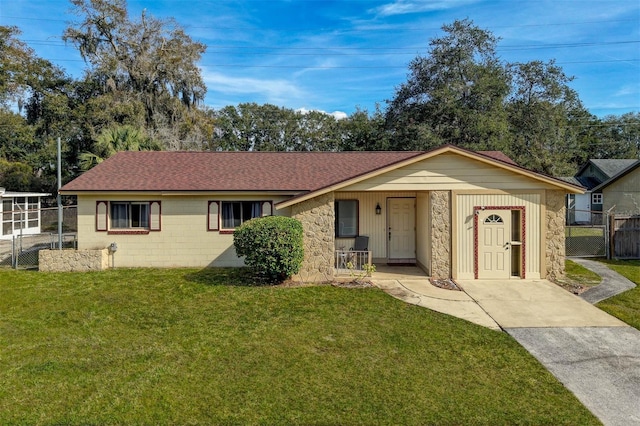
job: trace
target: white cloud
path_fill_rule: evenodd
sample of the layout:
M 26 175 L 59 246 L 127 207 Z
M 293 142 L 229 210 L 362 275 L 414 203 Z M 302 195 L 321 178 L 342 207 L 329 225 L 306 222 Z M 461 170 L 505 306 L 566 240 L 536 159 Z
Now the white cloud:
M 619 97 L 624 96 L 633 95 L 638 93 L 638 87 L 633 85 L 626 85 L 621 87 L 620 87 L 617 92 L 615 92 L 613 96 Z
M 415 1 L 397 0 L 397 1 L 383 5 L 371 10 L 371 12 L 375 13 L 380 16 L 388 16 L 435 11 L 446 10 L 474 3 L 475 3 L 479 0 L 447 0 L 425 1 Z
M 210 91 L 228 94 L 251 94 L 260 95 L 268 99 L 269 103 L 282 103 L 287 100 L 304 98 L 304 91 L 299 88 L 289 80 L 279 79 L 262 79 L 247 77 L 238 77 L 210 71 L 206 67 L 202 67 L 202 73 L 203 79 Z
M 314 111 L 333 116 L 336 120 L 346 119 L 349 116 L 344 112 L 340 111 L 336 111 L 329 113 L 325 111 L 321 110 L 309 110 L 305 108 L 300 108 L 295 110 L 298 112 L 304 115 Z

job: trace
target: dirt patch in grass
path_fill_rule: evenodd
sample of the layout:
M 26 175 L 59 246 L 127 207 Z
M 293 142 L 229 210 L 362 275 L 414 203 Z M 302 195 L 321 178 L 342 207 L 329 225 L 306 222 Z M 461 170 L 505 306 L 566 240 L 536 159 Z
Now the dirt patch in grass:
M 573 280 L 566 278 L 562 279 L 559 279 L 554 282 L 564 289 L 572 293 L 572 294 L 579 295 L 591 287 L 579 283 Z
M 568 291 L 574 294 L 578 295 L 591 288 L 601 283 L 601 277 L 593 272 L 574 262 L 567 260 L 565 263 L 565 277 L 556 280 L 556 284 Z

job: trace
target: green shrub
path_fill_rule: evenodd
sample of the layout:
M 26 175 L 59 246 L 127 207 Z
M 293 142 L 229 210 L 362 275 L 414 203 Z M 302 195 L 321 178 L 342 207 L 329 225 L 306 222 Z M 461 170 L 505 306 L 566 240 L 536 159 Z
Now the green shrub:
M 257 275 L 270 282 L 281 282 L 299 271 L 304 256 L 303 245 L 303 229 L 301 224 L 298 220 L 286 217 L 276 216 L 269 216 L 248 221 L 234 231 L 234 243 L 237 255 L 245 258 L 245 263 L 255 271 Z

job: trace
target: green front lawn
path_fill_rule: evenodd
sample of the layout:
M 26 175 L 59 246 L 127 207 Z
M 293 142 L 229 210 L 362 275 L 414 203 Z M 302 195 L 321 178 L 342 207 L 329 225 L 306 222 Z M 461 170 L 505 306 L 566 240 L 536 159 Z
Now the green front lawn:
M 604 262 L 608 267 L 629 279 L 638 286 L 623 293 L 600 302 L 596 306 L 636 328 L 640 329 L 640 260 L 631 260 L 619 261 L 609 260 Z
M 508 335 L 393 299 L 377 289 L 351 289 L 322 286 L 300 287 L 254 287 L 239 285 L 247 280 L 238 270 L 117 270 L 98 273 L 47 273 L 0 270 L 0 424 L 446 424 L 598 424 L 597 420 L 548 372 Z

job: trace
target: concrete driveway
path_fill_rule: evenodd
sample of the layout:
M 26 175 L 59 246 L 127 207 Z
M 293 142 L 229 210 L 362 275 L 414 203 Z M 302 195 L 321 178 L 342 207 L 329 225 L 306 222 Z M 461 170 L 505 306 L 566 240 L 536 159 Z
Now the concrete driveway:
M 375 273 L 372 281 L 387 293 L 404 301 L 458 317 L 495 330 L 503 329 L 535 357 L 593 413 L 606 425 L 640 425 L 640 332 L 547 280 L 512 280 L 496 281 L 463 280 L 457 282 L 464 291 L 452 291 L 435 288 L 418 268 L 381 270 Z
M 509 280 L 505 281 L 463 281 L 459 283 L 466 293 L 493 319 L 535 357 L 570 390 L 577 396 L 580 401 L 606 425 L 640 425 L 640 332 L 597 308 L 586 301 L 545 280 Z
M 628 325 L 595 307 L 589 303 L 546 280 L 464 280 L 458 282 L 465 292 L 494 320 L 504 329 L 523 327 L 623 327 Z

